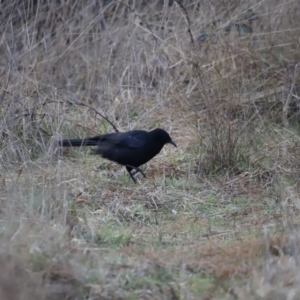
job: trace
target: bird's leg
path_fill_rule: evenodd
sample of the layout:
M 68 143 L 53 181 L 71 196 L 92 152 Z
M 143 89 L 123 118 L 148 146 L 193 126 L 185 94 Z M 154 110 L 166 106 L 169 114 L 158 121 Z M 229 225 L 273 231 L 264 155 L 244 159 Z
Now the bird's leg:
M 126 165 L 126 168 L 130 176 L 134 182 L 135 183 L 137 183 L 135 177 L 134 179 L 134 175 L 138 173 L 139 171 L 146 179 L 146 176 L 142 170 L 137 167 L 134 167 L 130 165 Z M 132 169 L 135 169 L 135 172 L 132 173 Z
M 134 177 L 135 174 L 140 173 L 142 174 L 145 179 L 146 177 L 145 173 L 140 169 L 140 168 L 129 165 L 127 165 L 125 166 L 131 169 L 133 169 L 136 171 L 132 174 Z
M 130 172 L 129 173 L 130 177 L 131 177 L 135 184 L 137 183 L 135 177 L 134 179 L 134 175 Z
M 132 180 L 133 180 L 135 184 L 137 183 L 135 177 L 134 179 L 134 175 L 131 173 L 132 169 L 130 166 L 126 166 L 126 170 L 127 170 Z
M 133 177 L 134 176 L 140 171 L 134 170 L 136 171 L 132 172 Z

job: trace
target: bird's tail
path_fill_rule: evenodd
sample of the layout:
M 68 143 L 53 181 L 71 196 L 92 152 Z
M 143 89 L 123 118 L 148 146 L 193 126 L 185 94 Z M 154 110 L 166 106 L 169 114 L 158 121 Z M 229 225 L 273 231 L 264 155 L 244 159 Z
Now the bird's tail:
M 62 147 L 72 147 L 89 146 L 96 146 L 99 141 L 95 140 L 92 138 L 87 138 L 85 139 L 67 139 L 58 141 L 58 145 Z

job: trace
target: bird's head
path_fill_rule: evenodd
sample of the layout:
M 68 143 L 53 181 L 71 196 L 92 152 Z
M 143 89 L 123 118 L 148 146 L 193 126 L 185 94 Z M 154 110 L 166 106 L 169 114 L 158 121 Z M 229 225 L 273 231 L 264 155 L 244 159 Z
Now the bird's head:
M 177 147 L 176 143 L 172 140 L 170 136 L 165 130 L 158 128 L 156 130 L 155 128 L 152 132 L 155 136 L 157 140 L 161 141 L 161 143 L 165 144 L 169 143 L 176 147 Z

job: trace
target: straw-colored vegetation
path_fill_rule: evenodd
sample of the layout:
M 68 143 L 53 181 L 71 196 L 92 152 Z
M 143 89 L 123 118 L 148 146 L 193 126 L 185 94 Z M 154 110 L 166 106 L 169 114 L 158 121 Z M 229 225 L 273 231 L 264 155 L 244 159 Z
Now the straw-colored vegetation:
M 0 166 L 0 299 L 192 299 L 209 300 L 300 299 L 299 208 L 300 139 L 299 134 L 300 100 L 300 16 L 299 1 L 175 0 L 73 1 L 16 0 L 0 2 L 1 25 L 0 64 Z M 138 176 L 138 185 L 133 183 L 123 167 L 89 154 L 88 149 L 57 149 L 55 141 L 60 138 L 82 137 L 115 131 L 111 123 L 119 130 L 165 128 L 179 148 L 165 146 L 162 152 L 145 166 L 147 179 Z

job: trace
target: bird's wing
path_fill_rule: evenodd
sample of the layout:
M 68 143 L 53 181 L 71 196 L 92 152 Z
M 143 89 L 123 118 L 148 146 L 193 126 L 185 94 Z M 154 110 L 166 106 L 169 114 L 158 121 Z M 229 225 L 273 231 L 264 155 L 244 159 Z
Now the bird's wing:
M 144 146 L 147 140 L 147 131 L 137 130 L 127 132 L 121 133 L 107 134 L 103 136 L 102 144 L 103 143 L 108 143 L 112 145 L 118 145 L 118 147 L 133 148 L 140 148 Z

